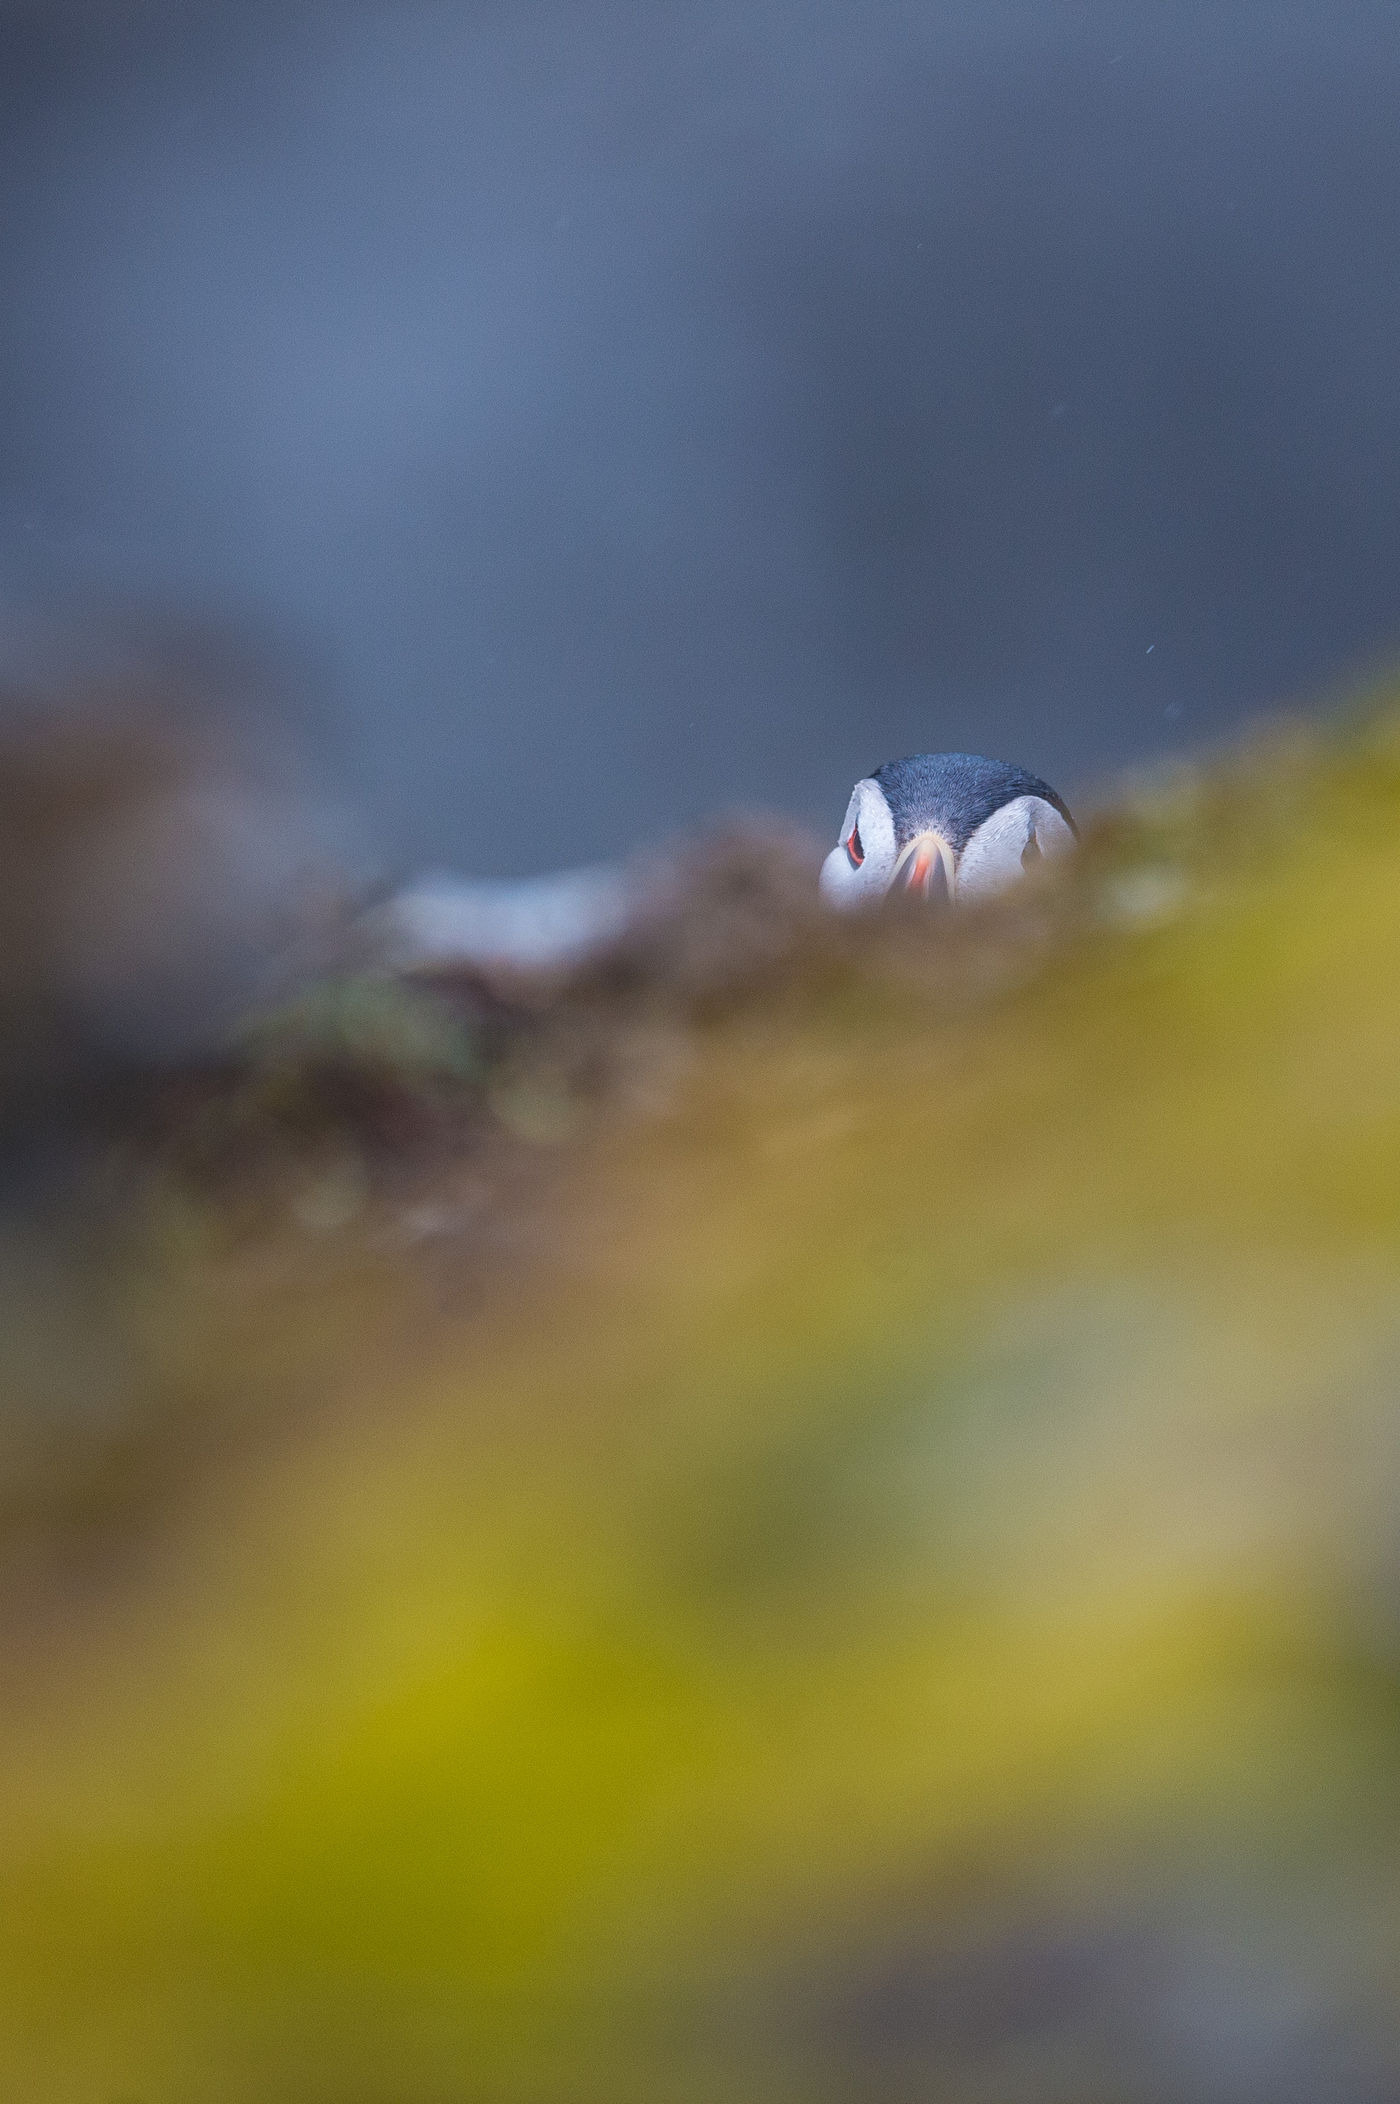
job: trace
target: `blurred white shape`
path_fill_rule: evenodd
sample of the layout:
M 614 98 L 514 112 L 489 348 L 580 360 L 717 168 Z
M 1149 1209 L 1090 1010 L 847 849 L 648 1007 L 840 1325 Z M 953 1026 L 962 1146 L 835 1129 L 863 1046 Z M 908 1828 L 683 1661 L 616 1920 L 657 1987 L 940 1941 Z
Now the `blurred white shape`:
M 443 968 L 458 965 L 536 969 L 572 965 L 619 936 L 639 908 L 638 879 L 626 869 L 602 865 L 519 879 L 461 878 L 437 873 L 397 893 L 371 917 L 377 946 L 386 964 L 400 970 Z
M 1100 898 L 1100 914 L 1109 925 L 1149 928 L 1166 924 L 1184 910 L 1190 895 L 1190 883 L 1184 871 L 1166 866 L 1149 866 L 1122 872 L 1104 885 Z

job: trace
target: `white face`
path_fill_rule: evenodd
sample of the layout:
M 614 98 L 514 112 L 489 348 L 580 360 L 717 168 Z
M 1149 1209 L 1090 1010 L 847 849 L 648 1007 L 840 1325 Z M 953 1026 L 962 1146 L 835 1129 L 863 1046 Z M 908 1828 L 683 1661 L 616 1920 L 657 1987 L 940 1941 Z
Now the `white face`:
M 894 824 L 882 790 L 873 779 L 863 778 L 855 784 L 843 823 L 838 845 L 824 861 L 820 879 L 821 894 L 830 904 L 845 907 L 875 902 L 886 893 L 894 876 L 897 854 Z
M 1028 794 L 1014 799 L 992 814 L 967 841 L 958 860 L 956 895 L 965 900 L 992 896 L 1009 888 L 1042 859 L 1051 859 L 1073 848 L 1075 835 L 1059 812 L 1042 798 Z
M 1042 858 L 1050 859 L 1072 848 L 1075 836 L 1059 812 L 1041 797 L 1026 795 L 1011 800 L 985 820 L 954 859 L 936 834 L 924 835 L 951 864 L 951 893 L 963 901 L 993 896 L 1016 882 Z M 883 792 L 874 780 L 866 777 L 855 785 L 837 845 L 822 864 L 820 893 L 831 905 L 850 907 L 877 901 L 896 883 L 908 882 L 921 863 L 911 856 L 912 841 L 901 856 L 897 848 L 893 822 Z

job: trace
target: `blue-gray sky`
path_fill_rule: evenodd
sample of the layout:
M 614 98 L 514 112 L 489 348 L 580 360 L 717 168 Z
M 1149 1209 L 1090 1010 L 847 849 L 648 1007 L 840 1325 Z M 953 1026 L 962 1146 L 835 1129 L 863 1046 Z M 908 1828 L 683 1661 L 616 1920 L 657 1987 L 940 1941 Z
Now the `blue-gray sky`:
M 1400 14 L 1392 3 L 1139 0 L 235 0 L 0 0 L 0 581 L 13 599 L 152 600 L 284 638 L 313 664 L 338 763 L 393 862 L 521 871 L 620 850 L 725 805 L 771 803 L 834 827 L 854 775 L 907 749 L 981 748 L 1074 786 L 1135 755 L 1215 736 L 1239 718 L 1325 690 L 1400 651 Z

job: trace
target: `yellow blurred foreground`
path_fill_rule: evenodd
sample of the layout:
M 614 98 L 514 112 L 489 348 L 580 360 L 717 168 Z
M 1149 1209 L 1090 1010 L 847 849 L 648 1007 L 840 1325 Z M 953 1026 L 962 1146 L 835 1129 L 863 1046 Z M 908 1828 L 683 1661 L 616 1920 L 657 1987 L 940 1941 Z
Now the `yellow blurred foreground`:
M 622 962 L 508 1020 L 481 1062 L 433 1066 L 434 1104 L 472 1097 L 459 1131 L 395 1168 L 393 1132 L 310 1106 L 285 1057 L 111 1156 L 81 1228 L 14 1226 L 6 1296 L 0 1874 L 0 2096 L 38 2104 L 903 2104 L 1384 2104 L 1400 2082 L 1400 725 L 1383 711 L 1334 741 L 1286 737 L 1123 797 L 1067 876 L 981 917 L 828 928 L 746 892 L 749 967 L 732 989 L 704 950 L 705 900 Z M 207 1175 L 209 1118 L 231 1120 Z

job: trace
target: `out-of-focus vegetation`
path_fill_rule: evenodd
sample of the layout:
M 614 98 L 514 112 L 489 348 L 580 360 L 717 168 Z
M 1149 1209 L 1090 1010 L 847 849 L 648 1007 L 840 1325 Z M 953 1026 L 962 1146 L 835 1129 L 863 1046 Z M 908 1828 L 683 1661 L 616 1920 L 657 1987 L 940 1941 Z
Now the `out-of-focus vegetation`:
M 954 2104 L 1384 2100 L 1400 2086 L 1400 719 L 1383 705 L 1330 734 L 1278 733 L 1220 762 L 1123 790 L 1070 869 L 980 914 L 836 921 L 816 910 L 804 850 L 740 833 L 683 857 L 652 918 L 589 970 L 550 984 L 392 981 L 351 952 L 216 1053 L 123 1074 L 74 1056 L 44 1112 L 54 1143 L 5 1230 L 0 1467 L 0 2091 L 33 2104 L 610 2104 L 945 2099 Z M 31 1083 L 39 1039 L 19 991 L 7 1026 Z

